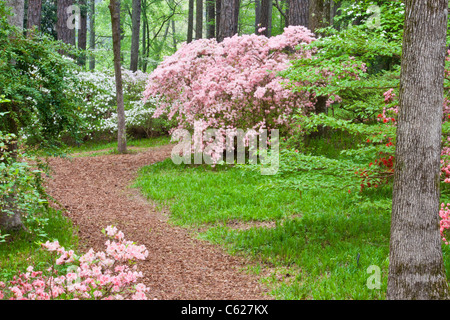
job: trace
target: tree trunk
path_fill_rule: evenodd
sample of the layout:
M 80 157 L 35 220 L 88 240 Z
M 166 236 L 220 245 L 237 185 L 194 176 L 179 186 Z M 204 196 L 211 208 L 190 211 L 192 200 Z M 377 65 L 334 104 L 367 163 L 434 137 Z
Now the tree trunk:
M 141 6 L 141 0 L 133 0 L 132 5 L 132 37 L 131 42 L 130 65 L 130 71 L 136 72 L 138 68 L 139 48 L 140 28 Z
M 217 0 L 215 1 L 216 5 L 216 16 L 215 14 L 216 20 L 216 39 L 220 38 L 219 37 L 220 23 L 221 1 L 222 0 Z
M 20 29 L 23 29 L 24 21 L 24 0 L 6 0 L 6 6 L 11 8 L 11 13 L 13 14 L 12 16 L 8 16 L 8 23 L 11 25 L 15 26 Z
M 118 153 L 127 153 L 126 139 L 126 135 L 125 118 L 124 109 L 123 90 L 122 86 L 121 63 L 121 58 L 120 51 L 121 47 L 120 38 L 120 10 L 118 4 L 115 0 L 110 0 L 109 8 L 111 16 L 112 33 L 113 43 L 114 63 L 116 86 L 117 113 L 118 117 Z
M 147 14 L 147 5 L 146 0 L 142 0 L 142 5 L 141 9 L 142 17 L 142 45 L 141 60 L 140 58 L 141 64 L 141 70 L 146 73 L 146 33 L 147 17 L 146 12 Z
M 69 11 L 69 7 L 73 5 L 73 0 L 57 0 L 57 24 L 56 22 L 57 39 L 67 44 L 75 45 L 75 30 L 73 26 L 72 28 L 73 22 L 73 13 Z
M 83 52 L 79 58 L 78 61 L 78 65 L 84 67 L 86 63 L 86 54 L 85 54 L 87 43 L 87 4 L 86 0 L 79 0 L 78 2 L 80 6 L 80 27 L 78 33 L 78 49 L 84 50 L 83 51 Z
M 89 23 L 90 35 L 89 44 L 90 50 L 94 51 L 96 47 L 95 40 L 96 35 L 95 30 L 95 0 L 89 0 L 90 2 L 90 18 Z M 94 71 L 95 67 L 95 57 L 92 53 L 89 60 L 89 69 Z
M 261 4 L 260 0 L 255 0 L 255 34 L 259 34 L 258 30 L 260 27 L 260 22 L 261 8 Z
M 218 32 L 217 41 L 219 42 L 223 41 L 227 37 L 231 37 L 236 34 L 237 30 L 236 24 L 238 20 L 236 16 L 236 0 L 221 0 L 220 21 Z
M 273 0 L 261 0 L 261 7 L 260 26 L 261 28 L 265 28 L 264 32 L 259 33 L 266 36 L 266 37 L 270 37 L 271 35 L 272 21 L 272 12 Z
M 391 227 L 388 286 L 387 291 L 387 299 L 440 299 L 447 298 L 448 290 L 444 269 L 439 228 L 439 183 L 443 94 L 444 65 L 446 37 L 448 0 L 406 0 L 402 63 L 401 61 L 400 98 L 396 150 L 396 162 L 394 178 Z
M 309 23 L 309 28 L 313 33 L 317 33 L 316 30 L 322 28 L 329 26 L 331 10 L 331 0 L 309 0 L 309 18 L 308 25 Z
M 207 18 L 206 16 L 207 21 L 206 32 L 206 38 L 208 39 L 215 38 L 215 1 L 213 0 L 206 0 L 206 10 Z
M 234 9 L 234 26 L 233 24 L 234 30 L 233 35 L 239 33 L 239 18 L 240 4 L 240 0 L 235 0 Z
M 177 44 L 176 33 L 175 24 L 175 20 L 172 20 L 171 22 L 172 34 L 173 50 L 173 52 L 176 52 L 177 50 Z M 214 38 L 214 35 L 213 36 Z
M 196 0 L 196 18 L 195 37 L 197 39 L 201 39 L 203 35 L 203 0 Z
M 294 26 L 304 26 L 308 28 L 309 26 L 309 0 L 289 0 L 289 13 L 288 24 Z
M 42 0 L 28 0 L 28 14 L 27 29 L 32 29 L 35 25 L 37 29 L 39 32 L 40 30 L 41 18 Z
M 187 43 L 188 43 L 192 42 L 193 38 L 194 11 L 194 0 L 189 0 L 188 13 L 188 19 L 187 38 Z

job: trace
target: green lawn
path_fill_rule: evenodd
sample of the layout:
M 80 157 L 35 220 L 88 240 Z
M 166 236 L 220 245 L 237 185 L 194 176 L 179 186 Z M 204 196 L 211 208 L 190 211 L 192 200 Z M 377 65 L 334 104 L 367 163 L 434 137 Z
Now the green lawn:
M 288 280 L 281 281 L 275 276 L 265 279 L 276 297 L 282 299 L 383 299 L 386 287 L 388 261 L 390 188 L 379 189 L 375 192 L 370 192 L 360 199 L 345 192 L 332 192 L 328 190 L 300 191 L 291 189 L 272 189 L 265 186 L 277 183 L 278 176 L 266 176 L 236 168 L 218 167 L 214 169 L 203 166 L 195 167 L 175 165 L 169 160 L 142 168 L 136 184 L 146 196 L 170 208 L 173 222 L 185 226 L 203 227 L 200 237 L 225 246 L 234 254 L 250 255 L 265 267 L 273 267 L 275 271 L 289 274 Z M 225 224 L 237 221 L 277 221 L 275 228 L 253 228 L 245 230 L 237 230 Z M 382 273 L 381 290 L 369 290 L 365 284 L 370 275 L 366 271 L 371 264 L 379 266 Z M 261 268 L 252 268 L 252 272 L 260 272 Z
M 285 183 L 290 179 L 309 182 L 317 177 L 325 182 L 328 178 L 324 171 L 311 169 L 295 172 L 287 178 L 282 173 L 272 176 L 263 176 L 257 171 L 247 170 L 243 167 L 219 166 L 212 168 L 207 166 L 177 165 L 168 160 L 142 168 L 135 184 L 147 197 L 170 209 L 172 222 L 198 231 L 198 237 L 222 245 L 233 254 L 252 257 L 255 263 L 246 271 L 262 275 L 265 284 L 271 289 L 271 294 L 278 299 L 384 299 L 387 285 L 392 185 L 388 184 L 382 187 L 350 192 L 346 189 L 314 188 L 300 190 Z M 323 144 L 314 149 L 316 154 L 344 162 L 338 153 Z M 380 288 L 369 288 L 368 283 L 373 284 L 374 272 L 371 265 L 380 270 Z M 447 273 L 450 277 L 450 249 L 444 245 L 443 250 Z M 265 227 L 251 226 L 252 222 L 273 222 Z M 238 221 L 247 228 L 235 228 Z M 341 181 L 351 181 L 346 178 Z
M 19 271 L 24 272 L 28 266 L 34 266 L 34 270 L 44 270 L 54 263 L 54 257 L 50 252 L 43 250 L 39 243 L 41 242 L 58 240 L 61 246 L 69 249 L 77 250 L 78 244 L 78 239 L 74 228 L 71 221 L 60 212 L 50 208 L 49 211 L 39 216 L 46 222 L 39 235 L 33 234 L 25 231 L 11 232 L 4 243 L 0 243 L 0 281 L 6 282 L 7 280 L 11 280 L 14 275 Z

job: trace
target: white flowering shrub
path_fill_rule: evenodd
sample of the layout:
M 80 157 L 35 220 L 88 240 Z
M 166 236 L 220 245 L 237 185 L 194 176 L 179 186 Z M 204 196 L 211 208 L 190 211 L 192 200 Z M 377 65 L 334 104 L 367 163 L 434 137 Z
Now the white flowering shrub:
M 78 72 L 77 74 L 81 89 L 77 94 L 79 99 L 78 109 L 84 124 L 82 129 L 87 137 L 91 138 L 100 135 L 107 135 L 114 134 L 117 130 L 117 116 L 116 91 L 114 73 L 105 69 L 104 71 L 86 72 Z M 142 100 L 142 93 L 145 89 L 145 85 L 148 78 L 148 74 L 138 71 L 134 73 L 128 70 L 122 70 L 124 101 L 127 130 L 131 135 L 141 134 L 148 137 L 157 134 L 162 134 L 170 129 L 167 121 L 163 119 L 152 119 L 155 109 L 156 100 L 150 99 L 144 103 Z

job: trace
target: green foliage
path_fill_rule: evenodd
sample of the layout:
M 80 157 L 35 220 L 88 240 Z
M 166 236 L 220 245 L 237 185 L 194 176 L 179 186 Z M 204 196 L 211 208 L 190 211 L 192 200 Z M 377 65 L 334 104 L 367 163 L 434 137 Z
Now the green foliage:
M 28 266 L 34 266 L 36 270 L 44 269 L 53 258 L 52 253 L 42 249 L 39 243 L 47 240 L 51 241 L 58 240 L 61 246 L 68 248 L 72 248 L 76 249 L 78 245 L 78 239 L 76 235 L 76 230 L 71 221 L 59 211 L 50 209 L 42 213 L 41 218 L 47 220 L 46 224 L 42 225 L 41 232 L 46 237 L 39 237 L 36 233 L 31 233 L 25 230 L 11 232 L 3 243 L 0 240 L 0 281 L 12 280 L 12 276 L 17 275 L 18 270 L 25 272 Z
M 43 187 L 42 174 L 44 174 L 44 165 L 38 158 L 22 153 L 20 149 L 12 151 L 10 151 L 12 145 L 16 143 L 14 134 L 3 134 L 0 130 L 0 214 L 5 214 L 12 215 L 18 212 L 21 214 L 21 219 L 25 228 L 32 234 L 41 239 L 46 238 L 47 234 L 43 231 L 49 220 L 42 215 L 49 210 L 48 203 L 48 196 Z M 17 153 L 22 158 L 27 160 L 17 160 Z M 5 237 L 3 233 L 0 237 L 3 241 Z M 34 162 L 34 165 L 29 164 Z
M 54 148 L 60 145 L 60 138 L 62 133 L 67 133 L 76 137 L 79 120 L 74 103 L 74 93 L 78 89 L 73 86 L 69 87 L 69 79 L 74 77 L 72 72 L 76 67 L 72 60 L 59 54 L 57 51 L 68 48 L 52 41 L 47 36 L 35 35 L 27 38 L 19 31 L 7 24 L 6 19 L 0 19 L 0 47 L 4 48 L 0 53 L 0 94 L 4 95 L 8 100 L 0 103 L 0 112 L 7 112 L 6 116 L 1 118 L 0 131 L 23 135 L 29 145 L 34 144 L 49 148 Z M 3 1 L 0 5 L 1 10 L 5 10 Z

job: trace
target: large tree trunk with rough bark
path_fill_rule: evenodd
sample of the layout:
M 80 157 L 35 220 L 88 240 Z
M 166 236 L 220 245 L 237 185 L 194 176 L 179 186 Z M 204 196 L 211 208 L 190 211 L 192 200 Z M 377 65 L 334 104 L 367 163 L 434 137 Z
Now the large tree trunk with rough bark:
M 237 25 L 238 17 L 236 17 L 236 0 L 221 0 L 220 17 L 220 21 L 218 31 L 217 41 L 219 42 L 223 41 L 226 37 L 231 37 L 237 33 Z
M 126 138 L 125 114 L 124 112 L 123 88 L 122 86 L 121 63 L 121 56 L 120 51 L 121 47 L 120 40 L 120 8 L 116 0 L 110 0 L 109 8 L 111 16 L 112 33 L 113 43 L 114 65 L 115 72 L 116 92 L 117 107 L 118 123 L 118 153 L 127 153 Z
M 57 24 L 56 22 L 57 39 L 63 42 L 68 44 L 75 45 L 75 31 L 74 16 L 74 12 L 70 10 L 70 7 L 73 6 L 73 0 L 58 0 L 57 3 Z
M 31 29 L 35 26 L 39 32 L 40 28 L 41 20 L 42 0 L 29 0 L 28 3 L 28 10 L 27 19 L 28 17 L 27 24 L 27 29 Z
M 309 25 L 309 0 L 289 0 L 289 6 L 288 25 L 297 26 L 303 26 L 308 27 Z
M 407 0 L 406 5 L 400 87 L 400 98 L 395 159 L 396 158 L 393 193 L 387 299 L 440 299 L 447 298 L 448 290 L 444 269 L 439 228 L 439 179 L 440 163 L 444 68 L 448 0 Z
M 315 33 L 317 29 L 323 28 L 329 26 L 330 22 L 331 8 L 331 0 L 309 0 L 309 16 L 308 25 L 310 30 Z
M 130 71 L 136 72 L 138 68 L 139 48 L 140 25 L 141 9 L 141 0 L 133 0 L 132 5 L 132 36 L 131 43 L 130 66 Z
M 266 29 L 259 34 L 269 37 L 271 36 L 272 20 L 272 12 L 273 0 L 261 0 L 260 22 L 260 27 Z
M 8 23 L 21 29 L 23 29 L 24 19 L 24 0 L 6 0 L 6 6 L 11 8 L 11 10 L 12 16 L 8 16 Z

